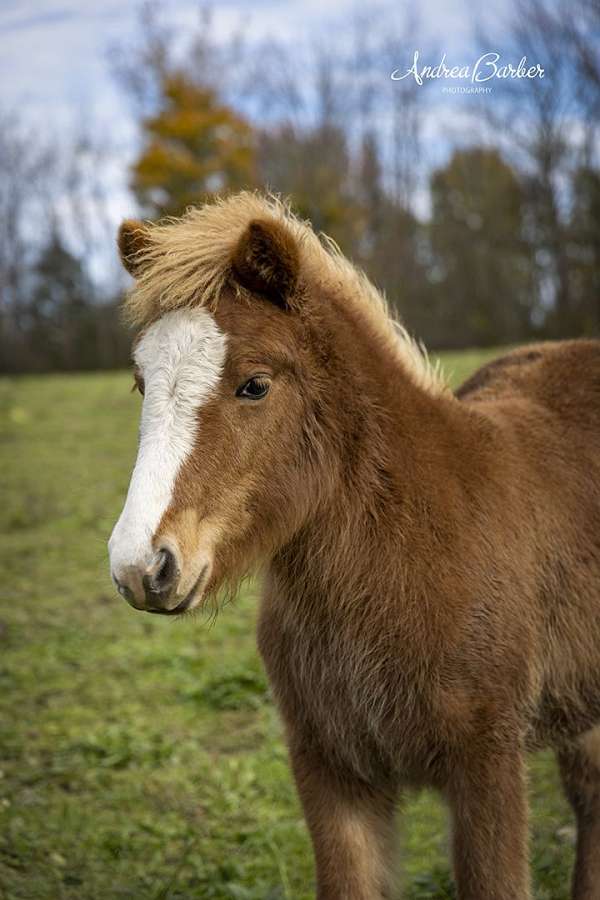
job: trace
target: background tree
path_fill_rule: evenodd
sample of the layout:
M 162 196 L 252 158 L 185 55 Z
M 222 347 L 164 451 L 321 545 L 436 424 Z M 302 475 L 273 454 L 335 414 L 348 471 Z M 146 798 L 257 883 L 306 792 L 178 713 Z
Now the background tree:
M 145 145 L 132 170 L 132 187 L 143 208 L 150 215 L 178 215 L 190 204 L 206 202 L 214 194 L 251 187 L 255 184 L 255 161 L 254 132 L 245 119 L 220 102 L 213 89 L 191 82 L 181 71 L 164 76 L 159 112 L 143 120 L 142 127 Z
M 353 195 L 351 173 L 351 160 L 344 132 L 332 123 L 325 123 L 318 127 L 299 131 L 288 125 L 262 133 L 260 141 L 259 170 L 262 184 L 271 190 L 291 198 L 295 209 L 302 217 L 310 220 L 315 230 L 327 233 L 350 255 L 355 255 L 360 223 L 357 218 L 358 206 Z
M 575 285 L 571 268 L 574 257 L 572 250 L 573 231 L 571 225 L 576 170 L 583 165 L 598 169 L 598 112 L 600 108 L 600 59 L 597 53 L 600 12 L 596 0 L 513 0 L 509 12 L 509 28 L 501 51 L 504 58 L 520 59 L 524 54 L 531 61 L 538 61 L 546 68 L 545 77 L 533 79 L 524 85 L 510 79 L 495 86 L 496 99 L 485 107 L 485 115 L 492 127 L 490 138 L 520 170 L 526 193 L 526 210 L 528 233 L 531 246 L 531 269 L 544 302 L 544 329 L 546 337 L 576 336 L 581 330 L 577 309 L 582 303 L 572 295 Z M 489 37 L 479 35 L 482 42 L 498 47 Z
M 50 150 L 34 140 L 32 134 L 14 114 L 2 113 L 0 117 L 0 363 L 4 369 L 18 367 L 26 329 L 28 295 L 32 285 L 31 270 L 35 263 L 35 244 L 27 233 L 27 223 L 33 220 L 40 222 L 43 235 L 46 211 L 40 201 L 44 175 L 54 167 L 55 157 Z
M 19 117 L 0 112 L 0 371 L 45 370 L 55 368 L 96 368 L 128 364 L 130 341 L 115 310 L 115 299 L 124 282 L 117 273 L 114 246 L 114 224 L 108 210 L 110 200 L 101 176 L 108 146 L 106 141 L 102 146 L 78 132 L 44 140 L 27 128 Z M 94 266 L 105 277 L 91 277 Z
M 571 214 L 568 247 L 573 319 L 578 333 L 592 336 L 600 334 L 600 171 L 583 165 L 574 174 L 573 187 L 573 204 Z
M 42 370 L 86 368 L 86 360 L 94 355 L 95 347 L 94 326 L 91 302 L 93 292 L 90 280 L 81 261 L 67 249 L 57 231 L 53 231 L 35 264 L 32 275 L 35 283 L 28 304 L 28 345 L 34 361 L 34 367 Z
M 474 148 L 455 153 L 447 166 L 433 173 L 431 185 L 432 203 L 431 238 L 435 264 L 439 271 L 437 312 L 444 324 L 445 344 L 455 344 L 464 342 L 476 344 L 509 343 L 531 334 L 536 299 L 530 274 L 530 250 L 524 238 L 524 192 L 515 173 L 495 149 Z

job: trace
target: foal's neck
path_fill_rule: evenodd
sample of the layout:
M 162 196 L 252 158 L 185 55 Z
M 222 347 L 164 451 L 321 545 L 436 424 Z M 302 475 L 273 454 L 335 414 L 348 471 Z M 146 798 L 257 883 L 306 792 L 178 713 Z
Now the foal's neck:
M 274 560 L 274 570 L 297 597 L 319 594 L 334 598 L 337 606 L 348 598 L 399 589 L 407 577 L 415 577 L 414 562 L 408 574 L 406 562 L 415 547 L 440 525 L 440 488 L 447 495 L 448 487 L 463 478 L 472 428 L 465 410 L 451 393 L 420 386 L 408 362 L 380 341 L 379 337 L 349 315 L 342 323 L 339 345 L 335 349 L 335 358 L 340 361 L 340 371 L 329 380 L 332 395 L 324 428 L 332 436 L 330 452 L 333 459 L 334 488 L 291 542 Z

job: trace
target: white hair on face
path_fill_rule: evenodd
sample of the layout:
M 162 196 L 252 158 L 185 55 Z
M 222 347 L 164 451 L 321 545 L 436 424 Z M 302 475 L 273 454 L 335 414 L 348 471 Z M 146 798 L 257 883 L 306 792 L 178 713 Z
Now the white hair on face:
M 198 422 L 198 408 L 213 394 L 222 374 L 226 350 L 226 339 L 208 310 L 200 308 L 173 311 L 165 314 L 148 328 L 135 349 L 134 360 L 145 382 L 145 389 L 140 428 L 139 449 L 124 508 L 108 543 L 112 572 L 118 579 L 119 573 L 131 566 L 142 568 L 148 565 L 153 555 L 152 539 L 164 513 L 169 506 L 178 472 L 193 448 Z

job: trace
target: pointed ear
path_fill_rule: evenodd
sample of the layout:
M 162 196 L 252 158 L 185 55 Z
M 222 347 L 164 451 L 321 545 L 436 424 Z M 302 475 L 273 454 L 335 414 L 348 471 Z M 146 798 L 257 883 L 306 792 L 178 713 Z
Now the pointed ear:
M 125 220 L 119 228 L 117 241 L 121 260 L 126 270 L 134 277 L 139 276 L 140 268 L 139 255 L 146 249 L 150 242 L 150 234 L 149 229 L 143 222 L 136 220 Z
M 299 256 L 296 241 L 284 226 L 275 221 L 258 219 L 250 222 L 247 228 L 240 238 L 233 257 L 232 266 L 234 277 L 240 285 L 252 292 L 261 294 L 276 304 L 285 308 L 289 307 L 297 283 L 299 271 Z

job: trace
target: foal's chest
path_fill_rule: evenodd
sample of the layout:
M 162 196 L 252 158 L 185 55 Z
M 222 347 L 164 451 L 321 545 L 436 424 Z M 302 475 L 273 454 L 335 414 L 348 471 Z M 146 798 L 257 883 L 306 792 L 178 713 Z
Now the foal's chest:
M 399 771 L 405 775 L 438 755 L 429 731 L 427 701 L 409 675 L 410 668 L 399 647 L 392 652 L 373 641 L 367 635 L 336 628 L 323 617 L 316 622 L 308 617 L 293 617 L 278 605 L 267 600 L 263 606 L 259 622 L 258 641 L 277 704 L 287 724 L 301 739 L 316 747 L 337 770 L 347 770 L 369 782 L 391 778 Z M 423 774 L 419 770 L 413 780 L 421 780 Z

